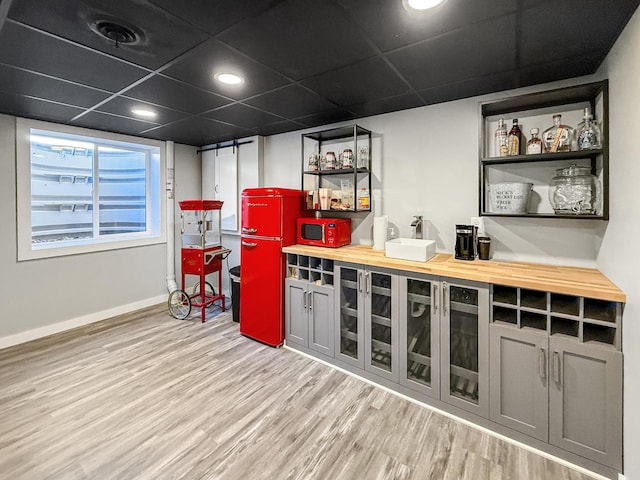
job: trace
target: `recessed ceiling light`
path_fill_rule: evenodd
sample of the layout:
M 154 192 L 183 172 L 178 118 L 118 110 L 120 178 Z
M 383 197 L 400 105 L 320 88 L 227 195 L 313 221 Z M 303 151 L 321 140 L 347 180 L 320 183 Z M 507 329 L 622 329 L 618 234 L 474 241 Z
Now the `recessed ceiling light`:
M 156 116 L 156 112 L 150 110 L 138 108 L 135 108 L 131 110 L 132 114 L 142 117 L 149 118 L 153 118 Z
M 230 73 L 219 73 L 215 75 L 215 79 L 222 83 L 230 85 L 237 85 L 243 83 L 243 78 L 237 75 Z
M 405 8 L 411 11 L 424 11 L 442 4 L 446 0 L 403 0 L 403 4 Z

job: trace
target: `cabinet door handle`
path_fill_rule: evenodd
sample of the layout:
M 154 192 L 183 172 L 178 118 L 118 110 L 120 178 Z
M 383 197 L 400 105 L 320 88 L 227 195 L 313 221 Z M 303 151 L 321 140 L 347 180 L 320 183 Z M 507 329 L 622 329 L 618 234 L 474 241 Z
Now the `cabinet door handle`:
M 554 381 L 558 384 L 560 384 L 560 361 L 559 354 L 556 350 L 553 353 L 553 377 Z
M 432 282 L 432 297 L 434 314 L 437 315 L 438 313 L 438 289 L 436 284 Z
M 357 283 L 357 288 L 359 292 L 362 292 L 362 272 L 358 272 Z
M 448 306 L 448 285 L 446 282 L 442 282 L 442 297 L 443 303 L 442 305 L 443 315 L 447 316 L 449 311 Z
M 546 351 L 544 348 L 540 348 L 539 351 L 539 371 L 540 377 L 544 380 L 546 377 Z
M 303 291 L 302 301 L 303 303 L 303 309 L 307 310 L 307 292 L 305 291 Z
M 366 285 L 366 293 L 368 296 L 371 292 L 371 272 L 367 272 L 365 273 Z
M 311 291 L 309 291 L 308 294 L 308 306 L 309 310 L 312 310 L 313 308 L 313 296 Z

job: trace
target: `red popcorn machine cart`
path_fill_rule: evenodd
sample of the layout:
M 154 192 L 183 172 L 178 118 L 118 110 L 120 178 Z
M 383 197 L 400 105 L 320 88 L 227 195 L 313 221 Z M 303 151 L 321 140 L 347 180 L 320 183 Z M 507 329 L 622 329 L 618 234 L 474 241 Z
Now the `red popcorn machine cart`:
M 220 299 L 222 311 L 225 311 L 225 298 L 222 292 L 222 260 L 227 257 L 231 250 L 224 248 L 221 242 L 221 209 L 224 202 L 215 200 L 187 200 L 178 202 L 181 209 L 181 236 L 182 240 L 181 257 L 181 289 L 171 292 L 168 302 L 169 311 L 174 318 L 183 319 L 190 315 L 192 306 L 201 307 L 201 321 L 205 322 L 205 309 Z M 199 280 L 190 294 L 185 291 L 185 275 L 199 275 Z M 205 280 L 206 274 L 218 273 L 218 295 L 210 283 Z

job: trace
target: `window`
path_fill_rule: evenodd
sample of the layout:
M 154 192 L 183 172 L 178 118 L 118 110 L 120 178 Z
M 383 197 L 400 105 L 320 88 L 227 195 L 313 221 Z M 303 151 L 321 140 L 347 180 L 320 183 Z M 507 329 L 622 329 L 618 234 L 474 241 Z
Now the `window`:
M 164 242 L 165 235 L 162 228 L 163 204 L 161 200 L 164 154 L 161 142 L 27 120 L 18 119 L 17 160 L 18 212 L 18 259 L 22 260 L 127 247 Z

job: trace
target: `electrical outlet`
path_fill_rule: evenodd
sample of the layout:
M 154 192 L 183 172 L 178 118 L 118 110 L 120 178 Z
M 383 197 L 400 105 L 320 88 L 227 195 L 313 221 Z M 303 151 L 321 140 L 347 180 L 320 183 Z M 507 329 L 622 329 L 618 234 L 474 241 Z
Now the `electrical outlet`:
M 470 223 L 478 228 L 478 236 L 484 236 L 486 235 L 484 219 L 483 217 L 471 217 L 470 219 Z

